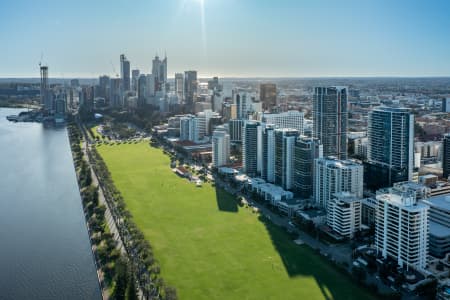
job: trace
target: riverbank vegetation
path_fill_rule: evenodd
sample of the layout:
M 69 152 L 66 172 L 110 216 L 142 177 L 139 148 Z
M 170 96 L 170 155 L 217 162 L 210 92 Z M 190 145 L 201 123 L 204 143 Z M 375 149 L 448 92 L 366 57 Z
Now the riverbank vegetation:
M 72 123 L 68 126 L 69 137 L 75 166 L 77 174 L 85 217 L 88 226 L 88 230 L 94 256 L 99 274 L 99 279 L 101 287 L 106 296 L 112 299 L 137 299 L 135 282 L 136 280 L 128 261 L 120 252 L 117 248 L 117 242 L 109 231 L 105 215 L 106 207 L 99 202 L 98 186 L 93 185 L 91 171 L 82 151 L 81 144 L 82 134 L 76 125 Z
M 78 138 L 73 141 L 75 165 L 77 166 L 85 209 L 89 217 L 89 226 L 94 231 L 102 233 L 93 238 L 96 245 L 100 244 L 96 252 L 102 263 L 106 264 L 106 271 L 113 280 L 112 285 L 114 299 L 134 299 L 134 291 L 138 290 L 139 295 L 146 299 L 171 300 L 177 299 L 177 294 L 175 289 L 165 284 L 160 274 L 160 267 L 153 255 L 152 248 L 142 233 L 133 222 L 131 215 L 126 208 L 120 193 L 116 188 L 102 159 L 94 147 L 86 147 L 86 154 L 81 149 L 83 144 L 79 142 L 82 137 L 92 140 L 85 128 L 83 136 L 76 126 Z M 100 187 L 107 205 L 109 218 L 106 223 L 111 224 L 112 222 L 120 235 L 120 246 L 124 255 L 118 255 L 117 244 L 110 241 L 113 236 L 106 230 L 102 232 L 102 228 L 105 223 L 104 217 L 106 208 L 98 203 L 98 188 L 92 188 L 91 167 L 99 180 Z M 79 161 L 79 157 L 85 158 Z M 106 242 L 103 237 L 107 238 Z
M 39 107 L 38 102 L 28 98 L 26 99 L 19 99 L 3 97 L 0 96 L 0 107 L 7 108 L 35 108 Z

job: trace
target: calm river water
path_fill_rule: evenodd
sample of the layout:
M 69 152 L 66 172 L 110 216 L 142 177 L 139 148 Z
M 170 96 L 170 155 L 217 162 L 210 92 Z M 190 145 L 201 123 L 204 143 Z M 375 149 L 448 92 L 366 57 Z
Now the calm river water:
M 17 114 L 22 110 L 0 108 L 0 299 L 102 299 L 99 287 L 85 223 L 66 129 L 44 128 L 42 124 L 34 123 L 13 123 L 6 120 L 6 115 Z

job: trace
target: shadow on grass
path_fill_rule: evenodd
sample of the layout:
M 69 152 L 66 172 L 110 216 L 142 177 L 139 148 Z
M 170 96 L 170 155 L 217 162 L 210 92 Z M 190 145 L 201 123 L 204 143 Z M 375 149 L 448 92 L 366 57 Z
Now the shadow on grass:
M 228 193 L 224 190 L 220 188 L 216 187 L 215 189 L 217 205 L 218 205 L 218 209 L 221 211 L 237 213 L 238 211 L 238 205 L 234 198 Z
M 285 269 L 289 277 L 302 276 L 313 276 L 322 293 L 323 298 L 327 300 L 336 299 L 375 299 L 375 296 L 370 297 L 368 292 L 359 287 L 357 283 L 353 283 L 351 277 L 344 271 L 339 269 L 330 262 L 326 261 L 317 253 L 306 245 L 302 246 L 296 245 L 293 241 L 294 236 L 290 235 L 282 228 L 274 224 L 266 218 L 261 215 L 257 218 L 265 225 L 273 244 L 281 259 Z
M 359 299 L 377 299 L 376 295 L 371 295 L 368 291 L 358 286 L 347 273 L 323 258 L 314 250 L 305 245 L 299 246 L 292 241 L 295 237 L 291 235 L 283 228 L 274 224 L 264 216 L 259 215 L 258 220 L 264 224 L 272 242 L 282 261 L 285 269 L 289 277 L 305 276 L 314 278 L 321 292 L 323 299 L 329 300 L 338 299 L 344 299 L 348 300 Z M 238 213 L 238 204 L 232 195 L 220 188 L 215 188 L 218 207 L 220 211 Z

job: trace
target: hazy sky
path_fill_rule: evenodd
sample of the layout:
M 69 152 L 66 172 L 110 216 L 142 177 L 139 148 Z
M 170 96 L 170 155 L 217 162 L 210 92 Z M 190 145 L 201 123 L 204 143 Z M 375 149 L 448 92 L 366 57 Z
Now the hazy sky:
M 39 76 L 38 64 L 42 52 L 51 77 L 96 77 L 100 74 L 113 74 L 112 62 L 119 72 L 119 55 L 124 52 L 133 66 L 146 73 L 150 72 L 152 58 L 157 53 L 162 57 L 167 52 L 170 78 L 176 72 L 193 69 L 203 76 L 302 76 L 446 76 L 450 75 L 450 1 L 378 0 L 204 0 L 0 0 L 0 77 Z

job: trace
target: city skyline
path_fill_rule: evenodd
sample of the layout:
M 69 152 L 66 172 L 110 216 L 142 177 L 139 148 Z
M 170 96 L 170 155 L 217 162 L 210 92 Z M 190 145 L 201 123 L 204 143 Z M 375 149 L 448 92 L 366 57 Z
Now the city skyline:
M 139 1 L 135 3 L 97 1 L 93 3 L 84 0 L 73 3 L 61 3 L 57 1 L 43 1 L 36 7 L 31 1 L 23 0 L 0 4 L 0 55 L 9 59 L 2 62 L 0 77 L 37 77 L 38 64 L 43 54 L 43 63 L 48 64 L 50 77 L 61 77 L 97 78 L 101 73 L 113 76 L 120 70 L 119 55 L 124 53 L 131 62 L 131 69 L 140 69 L 142 73 L 150 73 L 152 60 L 156 52 L 161 57 L 168 56 L 168 77 L 172 78 L 177 71 L 198 70 L 199 78 L 212 76 L 229 77 L 369 77 L 388 76 L 415 77 L 450 76 L 450 61 L 446 59 L 450 49 L 450 42 L 446 37 L 446 28 L 450 28 L 450 21 L 446 15 L 450 7 L 444 0 L 427 3 L 419 1 L 399 1 L 386 5 L 385 1 L 373 1 L 361 3 L 351 0 L 335 3 L 331 1 L 284 1 L 280 4 L 271 1 L 199 0 Z

